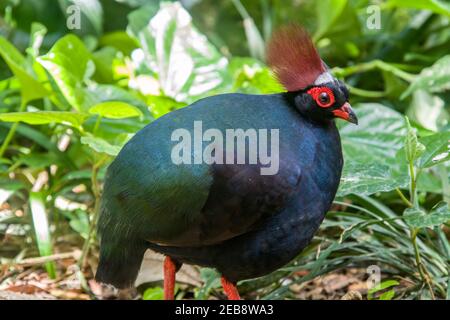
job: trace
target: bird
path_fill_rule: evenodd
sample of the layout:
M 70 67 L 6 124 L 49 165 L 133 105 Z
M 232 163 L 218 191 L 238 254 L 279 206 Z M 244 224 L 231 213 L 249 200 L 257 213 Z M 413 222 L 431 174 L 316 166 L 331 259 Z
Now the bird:
M 267 64 L 285 90 L 274 94 L 259 94 L 227 93 L 203 98 L 186 107 L 171 112 L 152 122 L 135 134 L 124 146 L 108 167 L 105 178 L 98 222 L 100 245 L 99 262 L 95 277 L 98 282 L 109 284 L 120 289 L 132 287 L 139 271 L 145 251 L 149 249 L 163 254 L 164 299 L 173 301 L 176 273 L 184 263 L 213 268 L 220 273 L 223 290 L 229 300 L 241 300 L 237 287 L 238 281 L 264 276 L 289 263 L 309 244 L 331 206 L 339 185 L 343 164 L 342 146 L 335 119 L 340 118 L 357 125 L 357 117 L 349 102 L 349 91 L 343 82 L 334 77 L 319 55 L 306 29 L 296 24 L 288 24 L 274 31 L 267 45 Z M 226 134 L 229 130 L 245 135 L 239 146 L 236 136 Z M 229 149 L 222 140 L 234 140 Z M 249 151 L 257 143 L 256 154 Z

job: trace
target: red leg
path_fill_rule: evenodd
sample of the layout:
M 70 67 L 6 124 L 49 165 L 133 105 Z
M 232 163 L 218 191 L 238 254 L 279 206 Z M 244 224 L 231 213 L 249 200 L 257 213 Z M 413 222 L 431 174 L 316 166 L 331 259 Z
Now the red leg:
M 175 279 L 175 275 L 178 269 L 177 266 L 176 262 L 169 257 L 170 256 L 166 256 L 164 262 L 164 300 L 174 300 Z
M 238 291 L 236 285 L 227 280 L 226 278 L 222 276 L 221 279 L 222 286 L 226 295 L 227 295 L 229 301 L 230 300 L 239 300 L 241 299 Z

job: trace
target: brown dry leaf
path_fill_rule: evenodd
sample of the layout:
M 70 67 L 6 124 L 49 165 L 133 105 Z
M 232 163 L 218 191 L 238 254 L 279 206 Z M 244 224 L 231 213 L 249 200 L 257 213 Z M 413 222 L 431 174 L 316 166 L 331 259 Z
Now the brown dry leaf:
M 76 290 L 65 290 L 57 289 L 53 289 L 49 291 L 51 295 L 59 299 L 74 300 L 88 300 L 90 299 L 89 295 L 80 292 Z
M 37 286 L 28 284 L 25 284 L 21 285 L 14 285 L 10 286 L 5 290 L 18 293 L 29 294 L 34 294 L 40 292 L 44 292 L 46 291 Z

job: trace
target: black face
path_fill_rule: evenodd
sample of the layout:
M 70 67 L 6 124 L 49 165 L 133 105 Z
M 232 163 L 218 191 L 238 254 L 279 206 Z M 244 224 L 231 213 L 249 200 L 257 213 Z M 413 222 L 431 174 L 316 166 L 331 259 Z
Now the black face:
M 345 85 L 339 79 L 334 81 L 318 85 L 310 86 L 303 90 L 295 92 L 289 93 L 297 109 L 303 114 L 314 120 L 318 121 L 329 120 L 338 117 L 353 123 L 357 123 L 356 117 L 348 102 L 349 96 L 349 92 Z

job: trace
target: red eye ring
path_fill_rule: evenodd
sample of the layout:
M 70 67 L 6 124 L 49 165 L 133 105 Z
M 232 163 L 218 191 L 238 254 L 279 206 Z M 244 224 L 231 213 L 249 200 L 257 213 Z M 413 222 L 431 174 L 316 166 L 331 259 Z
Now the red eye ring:
M 319 107 L 326 108 L 332 106 L 335 102 L 335 98 L 333 92 L 330 88 L 326 87 L 313 87 L 306 92 L 310 95 L 311 95 L 316 102 Z M 328 96 L 328 101 L 323 101 L 320 99 L 324 96 Z

